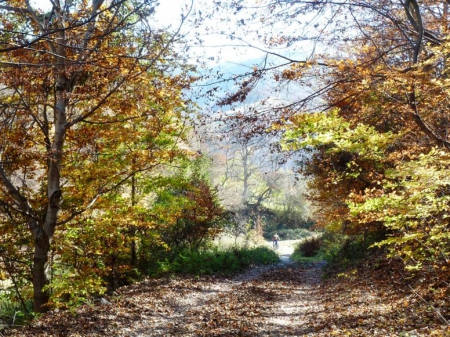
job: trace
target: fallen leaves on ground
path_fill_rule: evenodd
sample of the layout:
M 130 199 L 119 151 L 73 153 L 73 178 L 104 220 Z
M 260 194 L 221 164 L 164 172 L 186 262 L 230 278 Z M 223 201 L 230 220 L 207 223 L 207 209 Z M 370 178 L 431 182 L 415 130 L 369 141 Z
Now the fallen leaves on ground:
M 191 278 L 182 277 L 148 280 L 120 289 L 110 303 L 82 306 L 75 312 L 51 312 L 24 328 L 5 332 L 7 336 L 214 336 L 450 336 L 450 331 L 445 321 L 449 317 L 448 297 L 443 289 L 433 288 L 434 298 L 429 298 L 429 287 L 420 281 L 415 287 L 409 287 L 394 269 L 387 267 L 378 271 L 371 268 L 359 268 L 322 281 L 322 262 L 308 265 L 282 264 L 274 267 L 254 269 L 233 279 L 210 277 Z

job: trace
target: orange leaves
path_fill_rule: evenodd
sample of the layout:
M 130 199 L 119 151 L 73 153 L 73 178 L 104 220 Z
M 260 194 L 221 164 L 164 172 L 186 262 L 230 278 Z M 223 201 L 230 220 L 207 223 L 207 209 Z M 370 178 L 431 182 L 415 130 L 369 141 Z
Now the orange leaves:
M 428 283 L 410 289 L 403 283 L 395 265 L 388 269 L 361 267 L 358 271 L 358 278 L 353 274 L 338 278 L 332 276 L 323 281 L 319 263 L 308 268 L 293 265 L 272 267 L 264 271 L 253 270 L 232 280 L 216 277 L 147 279 L 142 282 L 119 289 L 114 297 L 107 300 L 112 304 L 104 304 L 100 301 L 79 307 L 75 314 L 65 311 L 55 311 L 41 317 L 35 322 L 22 329 L 6 332 L 6 336 L 92 335 L 131 335 L 150 331 L 154 334 L 171 336 L 184 335 L 207 336 L 293 336 L 311 335 L 319 337 L 340 336 L 388 336 L 415 335 L 444 336 L 448 335 L 448 328 L 433 308 L 439 306 L 439 314 L 448 316 L 448 309 L 444 302 L 445 288 L 427 287 Z M 381 264 L 386 268 L 387 261 L 374 259 L 371 263 Z M 427 304 L 423 302 L 418 295 L 427 300 Z
M 118 196 L 124 197 L 125 203 L 137 205 L 136 180 L 161 174 L 156 168 L 185 157 L 187 151 L 179 149 L 179 143 L 184 140 L 185 125 L 181 114 L 190 109 L 190 104 L 182 100 L 182 91 L 192 80 L 170 47 L 173 37 L 168 34 L 161 35 L 156 39 L 152 30 L 144 32 L 146 25 L 139 25 L 153 8 L 151 1 L 135 6 L 108 4 L 100 10 L 96 1 L 72 1 L 62 8 L 54 8 L 45 14 L 33 10 L 33 4 L 23 11 L 23 1 L 7 0 L 2 9 L 4 23 L 16 25 L 14 31 L 0 31 L 1 38 L 5 46 L 26 44 L 26 47 L 0 54 L 0 85 L 3 99 L 0 114 L 2 118 L 0 147 L 1 153 L 1 200 L 8 215 L 1 220 L 17 224 L 9 231 L 24 240 L 24 234 L 16 228 L 27 222 L 35 235 L 40 227 L 46 230 L 50 240 L 56 228 L 56 235 L 61 241 L 59 272 L 70 280 L 75 275 L 83 275 L 78 279 L 80 286 L 92 271 L 107 271 L 111 274 L 101 274 L 102 282 L 112 274 L 123 272 L 130 265 L 123 262 L 125 252 L 133 242 L 136 233 L 126 232 L 144 222 L 138 211 L 132 209 L 130 218 L 121 213 L 114 221 L 106 221 L 108 209 L 116 207 Z M 82 242 L 72 246 L 65 238 L 75 231 L 86 240 L 86 246 L 98 244 L 107 267 L 95 266 L 93 255 L 98 253 L 90 247 L 85 251 L 91 260 L 81 263 L 79 253 Z M 55 190 L 62 193 L 65 202 L 51 203 Z M 85 224 L 91 231 L 77 232 L 79 224 Z M 47 283 L 45 274 L 40 273 L 39 287 Z M 66 265 L 71 271 L 74 267 L 77 273 L 64 274 Z M 47 251 L 38 258 L 45 264 Z M 91 215 L 91 219 L 80 217 L 84 212 Z M 119 248 L 117 252 L 109 250 L 116 244 Z M 88 293 L 99 284 L 91 287 L 87 281 Z M 170 77 L 177 72 L 176 81 Z M 113 258 L 123 259 L 116 263 Z M 42 289 L 35 290 L 40 296 Z
M 225 211 L 220 205 L 217 196 L 217 192 L 208 185 L 204 180 L 200 179 L 184 180 L 180 178 L 174 178 L 172 184 L 164 187 L 158 192 L 158 196 L 152 210 L 153 216 L 156 220 L 156 232 L 160 234 L 164 239 L 167 245 L 178 248 L 185 247 L 198 247 L 204 240 L 213 238 L 222 231 L 222 223 L 226 217 Z
M 443 37 L 442 32 L 447 30 L 448 18 L 444 15 L 431 16 L 434 3 L 425 1 L 420 3 L 422 17 L 434 39 L 427 35 L 422 42 L 418 63 L 412 58 L 414 46 L 408 42 L 417 40 L 402 25 L 408 25 L 403 8 L 394 9 L 390 8 L 388 12 L 399 16 L 398 24 L 392 25 L 386 15 L 380 15 L 377 20 L 362 20 L 362 16 L 371 13 L 376 17 L 384 10 L 387 3 L 381 2 L 374 13 L 370 11 L 358 13 L 352 5 L 349 16 L 344 19 L 360 28 L 342 39 L 339 35 L 341 30 L 326 32 L 335 44 L 330 50 L 316 56 L 309 69 L 299 62 L 285 70 L 276 80 L 293 80 L 301 84 L 320 83 L 319 89 L 309 97 L 316 95 L 325 99 L 317 105 L 321 111 L 337 107 L 339 118 L 332 121 L 330 129 L 337 132 L 324 132 L 327 123 L 325 118 L 308 123 L 312 115 L 308 106 L 304 117 L 292 120 L 302 132 L 287 132 L 288 142 L 293 150 L 298 143 L 316 150 L 310 159 L 305 172 L 315 177 L 310 183 L 312 199 L 320 205 L 319 209 L 325 224 L 339 222 L 354 234 L 369 231 L 373 229 L 383 230 L 383 226 L 403 232 L 400 223 L 408 223 L 404 226 L 418 231 L 417 222 L 432 228 L 436 221 L 445 225 L 448 221 L 440 215 L 448 206 L 448 191 L 445 187 L 424 196 L 424 191 L 434 185 L 433 179 L 415 184 L 414 171 L 421 171 L 422 167 L 406 168 L 408 162 L 414 163 L 419 155 L 428 153 L 433 146 L 443 146 L 448 149 L 450 121 L 446 108 L 449 97 L 447 67 L 448 43 L 435 37 Z M 336 137 L 355 132 L 355 142 L 340 141 Z M 424 240 L 423 236 L 417 237 L 415 232 L 401 240 Z M 349 208 L 364 210 L 353 216 L 348 213 Z M 403 173 L 392 175 L 392 169 L 403 167 Z M 373 130 L 378 136 L 365 138 L 369 130 Z M 433 206 L 440 210 L 432 215 L 427 211 Z M 369 149 L 378 155 L 369 157 L 365 149 Z M 313 101 L 302 101 L 306 106 Z M 440 237 L 444 246 L 447 239 Z M 304 8 L 313 12 L 314 7 Z M 399 200 L 394 201 L 396 192 Z M 322 62 L 327 67 L 319 67 Z
M 303 75 L 314 66 L 317 64 L 315 61 L 308 61 L 304 62 L 301 62 L 295 63 L 290 67 L 289 68 L 284 70 L 280 78 L 278 75 L 274 78 L 278 81 L 282 79 L 287 80 L 300 80 Z

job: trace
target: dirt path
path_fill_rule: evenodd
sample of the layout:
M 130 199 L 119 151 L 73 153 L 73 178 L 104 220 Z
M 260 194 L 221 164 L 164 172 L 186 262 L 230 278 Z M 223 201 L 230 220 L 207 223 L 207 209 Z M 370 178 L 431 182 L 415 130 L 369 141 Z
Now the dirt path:
M 75 313 L 63 312 L 51 313 L 38 320 L 31 326 L 19 331 L 4 333 L 5 336 L 118 336 L 126 337 L 167 336 L 330 336 L 447 336 L 449 331 L 428 312 L 426 317 L 422 318 L 412 311 L 413 298 L 393 287 L 377 287 L 372 278 L 361 282 L 346 276 L 334 282 L 323 283 L 321 279 L 323 263 L 316 263 L 309 266 L 300 266 L 284 260 L 277 266 L 254 268 L 232 279 L 216 278 L 175 278 L 145 281 L 120 290 L 110 304 L 83 306 Z M 389 280 L 390 275 L 384 274 L 384 279 Z
M 24 331 L 6 334 L 8 336 L 158 336 L 286 336 L 298 331 L 304 323 L 300 318 L 309 310 L 321 310 L 321 306 L 315 301 L 315 292 L 320 286 L 320 265 L 307 269 L 298 269 L 285 260 L 278 265 L 255 268 L 232 279 L 216 278 L 182 279 L 150 280 L 121 289 L 111 304 L 82 307 L 75 315 L 65 312 L 50 313 Z
M 307 331 L 311 330 L 303 318 L 307 312 L 322 311 L 323 307 L 317 300 L 316 292 L 320 289 L 321 272 L 322 262 L 303 268 L 294 265 L 288 259 L 293 250 L 292 245 L 285 245 L 277 251 L 282 257 L 282 261 L 277 265 L 254 268 L 231 279 L 210 279 L 194 281 L 190 279 L 180 280 L 172 280 L 165 290 L 165 299 L 162 303 L 166 314 L 137 322 L 131 326 L 121 329 L 119 335 L 124 336 L 279 336 L 298 335 L 300 331 Z M 129 297 L 130 292 L 128 288 L 122 295 L 132 299 L 135 306 L 140 306 L 141 301 L 136 301 L 135 296 Z

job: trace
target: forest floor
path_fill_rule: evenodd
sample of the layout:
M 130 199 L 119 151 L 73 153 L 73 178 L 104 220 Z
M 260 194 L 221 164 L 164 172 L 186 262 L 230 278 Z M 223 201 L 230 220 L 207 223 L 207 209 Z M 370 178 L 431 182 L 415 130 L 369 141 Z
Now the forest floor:
M 291 263 L 285 256 L 278 265 L 253 268 L 233 278 L 211 277 L 178 277 L 148 280 L 119 289 L 114 297 L 100 303 L 81 307 L 74 313 L 66 311 L 52 312 L 35 321 L 31 325 L 16 331 L 2 332 L 6 336 L 234 336 L 450 336 L 450 329 L 444 318 L 448 313 L 448 308 L 444 307 L 445 299 L 439 303 L 439 288 L 433 288 L 433 298 L 427 300 L 430 290 L 423 280 L 416 280 L 413 288 L 400 280 L 395 266 L 384 265 L 382 269 L 366 266 L 323 280 L 323 261 L 304 265 Z M 292 249 L 282 242 L 278 253 L 289 255 Z

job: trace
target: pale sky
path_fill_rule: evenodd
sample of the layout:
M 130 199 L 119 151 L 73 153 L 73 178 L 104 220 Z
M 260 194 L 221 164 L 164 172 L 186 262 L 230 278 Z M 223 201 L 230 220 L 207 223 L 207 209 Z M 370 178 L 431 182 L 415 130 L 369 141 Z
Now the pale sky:
M 187 35 L 187 39 L 193 38 L 195 33 L 200 33 L 205 45 L 201 47 L 192 47 L 192 52 L 196 53 L 207 52 L 207 57 L 214 58 L 211 62 L 217 64 L 219 51 L 221 55 L 219 62 L 223 65 L 229 63 L 230 67 L 235 67 L 234 63 L 240 63 L 261 57 L 261 52 L 251 48 L 243 48 L 223 47 L 229 45 L 231 41 L 223 36 L 220 32 L 228 34 L 234 30 L 233 23 L 240 19 L 245 13 L 235 16 L 231 16 L 231 21 L 228 25 L 220 23 L 220 20 L 204 20 L 204 22 L 199 22 L 194 28 L 188 24 L 185 24 L 182 30 Z M 186 15 L 191 5 L 192 0 L 160 0 L 153 18 L 155 22 L 158 22 L 158 26 L 175 28 L 179 26 L 181 21 L 181 14 Z M 193 11 L 201 10 L 204 12 L 208 12 L 208 4 L 211 4 L 211 0 L 193 0 Z M 50 8 L 50 0 L 30 0 L 33 7 L 45 10 Z M 234 44 L 239 43 L 234 40 Z
M 239 37 L 239 29 L 233 24 L 245 16 L 244 12 L 237 15 L 229 15 L 231 20 L 228 24 L 223 23 L 218 19 L 205 19 L 193 27 L 187 23 L 183 28 L 183 32 L 187 34 L 187 38 L 193 38 L 198 32 L 204 42 L 201 47 L 192 47 L 201 49 L 202 53 L 206 51 L 209 56 L 214 58 L 211 63 L 217 63 L 217 58 L 220 51 L 221 56 L 218 63 L 228 63 L 234 67 L 233 63 L 242 63 L 246 60 L 251 60 L 261 57 L 262 53 L 256 49 L 250 48 L 235 48 L 228 45 L 233 44 L 243 44 L 235 40 L 231 41 L 228 37 L 234 30 Z M 191 0 L 162 0 L 156 11 L 155 19 L 159 21 L 164 25 L 171 25 L 174 27 L 178 27 L 180 23 L 181 13 L 186 14 L 191 4 Z M 210 4 L 212 0 L 194 0 L 193 12 L 200 11 L 204 13 L 211 10 Z M 224 18 L 227 14 L 223 13 L 219 14 Z M 190 16 L 194 18 L 195 14 Z M 245 34 L 240 37 L 244 38 Z
M 235 47 L 244 44 L 237 40 L 230 40 L 229 36 L 234 32 L 236 36 L 240 37 L 264 49 L 263 45 L 257 42 L 256 35 L 252 38 L 247 31 L 238 27 L 237 22 L 242 19 L 247 21 L 250 17 L 249 13 L 244 10 L 228 14 L 224 10 L 217 14 L 229 20 L 226 24 L 216 17 L 212 19 L 206 19 L 204 14 L 213 10 L 211 0 L 194 0 L 191 14 L 181 30 L 190 46 L 189 53 L 189 59 L 197 65 L 197 60 L 206 61 L 206 66 L 214 71 L 221 71 L 228 77 L 248 71 L 255 65 L 261 63 L 265 55 L 262 51 L 248 47 Z M 181 22 L 181 14 L 186 15 L 191 6 L 192 0 L 160 0 L 152 20 L 158 28 L 178 28 Z M 50 0 L 32 0 L 32 4 L 44 10 L 50 8 Z M 203 41 L 201 46 L 192 42 L 198 33 Z M 199 11 L 203 13 L 202 20 L 192 23 Z M 289 51 L 285 49 L 275 51 L 285 55 Z M 246 5 L 251 5 L 255 0 L 245 0 Z M 272 57 L 273 62 L 280 62 L 283 60 Z M 271 90 L 271 88 L 262 86 L 261 90 Z M 252 26 L 256 31 L 257 20 Z M 283 27 L 279 30 L 283 32 Z

